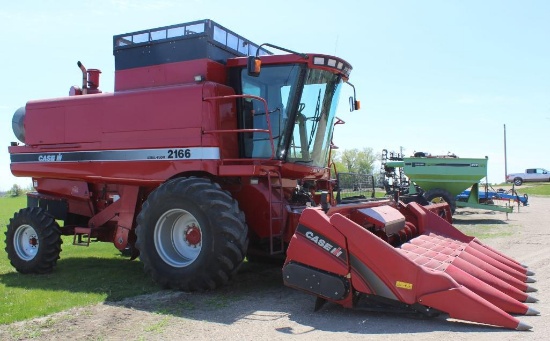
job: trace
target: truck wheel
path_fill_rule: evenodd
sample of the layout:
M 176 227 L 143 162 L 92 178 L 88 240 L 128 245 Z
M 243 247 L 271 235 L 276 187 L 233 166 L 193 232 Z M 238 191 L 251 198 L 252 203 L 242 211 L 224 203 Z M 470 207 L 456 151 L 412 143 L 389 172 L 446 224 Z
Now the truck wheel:
M 424 196 L 428 202 L 435 203 L 445 202 L 449 204 L 451 211 L 452 214 L 454 214 L 456 207 L 456 199 L 446 190 L 438 188 L 433 189 L 429 190 L 423 194 L 425 195 Z
M 210 290 L 225 284 L 231 279 L 244 259 L 248 245 L 247 228 L 243 214 L 235 200 L 217 184 L 207 179 L 191 177 L 175 179 L 165 183 L 150 194 L 137 218 L 136 243 L 145 272 L 151 275 L 154 281 L 165 287 L 187 291 Z
M 514 179 L 514 183 L 516 186 L 520 186 L 524 183 L 523 182 L 522 178 L 521 178 L 518 177 Z
M 6 251 L 11 264 L 18 272 L 26 274 L 30 273 L 41 274 L 48 273 L 52 271 L 56 264 L 60 254 L 62 241 L 60 237 L 61 233 L 59 226 L 53 217 L 43 209 L 38 207 L 29 207 L 22 209 L 16 213 L 9 223 L 6 234 Z

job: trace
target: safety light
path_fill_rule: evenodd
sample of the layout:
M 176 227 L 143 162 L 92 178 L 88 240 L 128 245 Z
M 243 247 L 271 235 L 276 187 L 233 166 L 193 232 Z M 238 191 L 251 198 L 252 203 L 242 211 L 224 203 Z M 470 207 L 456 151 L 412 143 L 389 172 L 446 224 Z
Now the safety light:
M 261 69 L 261 59 L 258 57 L 253 56 L 249 56 L 247 62 L 247 67 L 248 75 L 256 77 L 259 76 Z

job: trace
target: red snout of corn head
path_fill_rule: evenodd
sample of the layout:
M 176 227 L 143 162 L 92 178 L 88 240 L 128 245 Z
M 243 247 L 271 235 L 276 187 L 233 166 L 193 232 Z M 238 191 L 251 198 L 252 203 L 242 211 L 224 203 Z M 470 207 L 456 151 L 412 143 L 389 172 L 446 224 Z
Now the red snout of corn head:
M 430 316 L 445 314 L 452 318 L 518 330 L 528 330 L 532 327 L 512 315 L 539 315 L 537 311 L 526 304 L 538 301 L 527 293 L 537 291 L 527 283 L 535 282 L 530 276 L 535 275 L 527 267 L 459 231 L 440 215 L 451 217 L 446 204 L 441 204 L 437 207 L 421 206 L 416 203 L 393 205 L 384 200 L 357 205 L 338 206 L 325 212 L 319 208 L 306 209 L 301 216 L 299 225 L 289 246 L 283 272 L 284 281 L 286 285 L 317 296 L 316 309 L 328 300 L 346 307 L 376 311 L 414 312 Z M 436 209 L 446 214 L 435 214 Z

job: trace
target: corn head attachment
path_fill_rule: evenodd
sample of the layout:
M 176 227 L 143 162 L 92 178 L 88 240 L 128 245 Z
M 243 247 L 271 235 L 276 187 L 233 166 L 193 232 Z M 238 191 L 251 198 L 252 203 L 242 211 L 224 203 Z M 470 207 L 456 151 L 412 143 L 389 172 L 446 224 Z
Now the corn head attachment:
M 432 316 L 447 314 L 452 318 L 518 330 L 528 330 L 532 328 L 511 315 L 539 315 L 537 311 L 526 304 L 538 301 L 527 293 L 537 291 L 527 283 L 535 282 L 530 276 L 535 275 L 523 265 L 483 244 L 478 239 L 463 234 L 442 217 L 451 217 L 447 204 L 424 206 L 413 203 L 397 205 L 384 200 L 354 205 L 337 206 L 325 212 L 318 208 L 307 208 L 301 216 L 298 227 L 289 246 L 283 272 L 284 281 L 286 285 L 317 296 L 316 310 L 328 300 L 346 307 L 375 311 L 412 312 Z

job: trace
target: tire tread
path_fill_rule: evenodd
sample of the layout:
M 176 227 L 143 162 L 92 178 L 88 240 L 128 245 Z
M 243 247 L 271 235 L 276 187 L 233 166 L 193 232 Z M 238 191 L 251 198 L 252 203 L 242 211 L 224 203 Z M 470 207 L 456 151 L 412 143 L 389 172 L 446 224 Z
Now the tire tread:
M 140 251 L 140 258 L 144 266 L 145 273 L 151 276 L 155 282 L 165 287 L 187 291 L 193 291 L 212 290 L 229 282 L 244 259 L 248 244 L 248 232 L 243 213 L 234 199 L 216 183 L 204 178 L 189 177 L 174 179 L 169 181 L 160 186 L 150 194 L 137 218 L 137 224 L 136 233 L 137 237 L 136 246 Z M 205 215 L 212 231 L 215 246 L 210 250 L 203 250 L 211 253 L 203 262 L 199 270 L 185 276 L 177 276 L 178 271 L 164 271 L 158 266 L 156 258 L 151 252 L 155 252 L 153 243 L 148 236 L 154 226 L 146 226 L 152 219 L 153 212 L 157 203 L 161 203 L 167 200 L 191 200 Z

